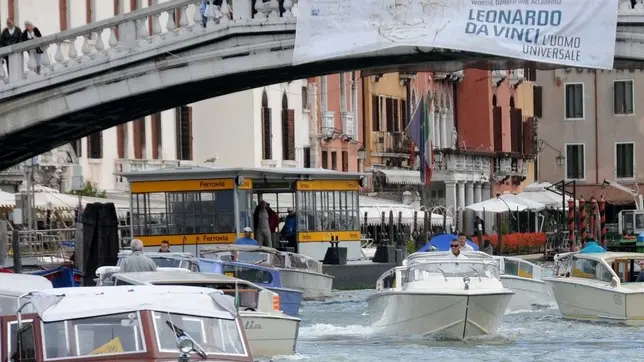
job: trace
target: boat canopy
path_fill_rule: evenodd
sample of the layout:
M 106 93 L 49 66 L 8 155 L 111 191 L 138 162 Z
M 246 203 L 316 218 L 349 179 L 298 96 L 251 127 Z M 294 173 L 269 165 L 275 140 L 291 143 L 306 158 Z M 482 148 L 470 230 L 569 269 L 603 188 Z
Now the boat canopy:
M 85 318 L 95 316 L 116 314 L 146 310 L 189 315 L 193 315 L 232 320 L 236 318 L 234 302 L 228 297 L 224 297 L 222 292 L 206 288 L 179 286 L 154 286 L 142 285 L 140 286 L 120 286 L 81 288 L 58 288 L 34 292 L 29 295 L 29 300 L 36 312 L 44 322 L 49 322 Z

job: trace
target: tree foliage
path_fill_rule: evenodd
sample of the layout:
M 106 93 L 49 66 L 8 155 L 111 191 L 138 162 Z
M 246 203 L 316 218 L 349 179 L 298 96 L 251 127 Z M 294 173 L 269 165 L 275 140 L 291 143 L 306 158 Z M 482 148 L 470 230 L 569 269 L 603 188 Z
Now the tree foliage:
M 84 185 L 83 189 L 69 192 L 69 194 L 76 195 L 91 197 L 104 198 L 106 198 L 106 192 L 107 191 L 98 189 L 96 186 L 89 181 L 86 181 Z

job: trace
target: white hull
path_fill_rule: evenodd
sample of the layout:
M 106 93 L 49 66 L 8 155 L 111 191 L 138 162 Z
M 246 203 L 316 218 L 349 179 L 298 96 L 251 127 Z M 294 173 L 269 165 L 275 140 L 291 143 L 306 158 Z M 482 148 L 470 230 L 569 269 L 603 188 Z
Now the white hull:
M 257 312 L 239 312 L 245 328 L 246 334 L 251 350 L 253 356 L 260 357 L 270 357 L 280 355 L 287 355 L 294 354 L 299 331 L 299 327 L 300 319 L 286 316 L 276 316 L 265 313 Z
M 493 333 L 499 325 L 512 296 L 512 292 L 507 290 L 497 291 L 479 291 L 465 291 L 458 293 L 444 293 L 400 292 L 384 291 L 371 296 L 368 301 L 370 315 L 372 327 L 379 332 L 391 333 L 397 335 L 433 335 L 450 339 L 461 340 Z
M 331 295 L 333 281 L 333 277 L 325 274 L 321 274 L 295 269 L 280 269 L 280 278 L 282 283 L 282 287 L 299 290 L 303 292 L 302 300 L 317 300 L 326 298 Z
M 589 282 L 577 282 L 572 278 L 553 279 L 546 280 L 551 287 L 560 312 L 565 318 L 571 319 L 619 323 L 636 326 L 644 326 L 644 289 L 638 283 L 628 284 L 617 287 L 612 287 L 605 285 L 593 285 Z
M 515 292 L 508 306 L 508 310 L 516 311 L 517 310 L 527 310 L 543 308 L 549 305 L 551 301 L 551 296 L 548 288 L 544 281 L 508 275 L 501 275 L 501 281 L 504 287 Z

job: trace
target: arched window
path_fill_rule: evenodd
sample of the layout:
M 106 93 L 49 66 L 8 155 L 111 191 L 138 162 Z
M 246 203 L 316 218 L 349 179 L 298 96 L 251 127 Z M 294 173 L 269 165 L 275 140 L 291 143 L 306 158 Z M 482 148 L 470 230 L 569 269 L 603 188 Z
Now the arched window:
M 282 98 L 282 119 L 282 156 L 283 160 L 295 160 L 295 144 L 294 137 L 295 139 L 294 124 L 294 111 L 289 109 L 288 108 L 288 98 L 285 91 Z
M 262 96 L 261 118 L 262 132 L 262 159 L 268 160 L 272 159 L 272 123 L 271 110 L 268 106 L 268 99 L 267 95 L 266 90 L 264 90 Z

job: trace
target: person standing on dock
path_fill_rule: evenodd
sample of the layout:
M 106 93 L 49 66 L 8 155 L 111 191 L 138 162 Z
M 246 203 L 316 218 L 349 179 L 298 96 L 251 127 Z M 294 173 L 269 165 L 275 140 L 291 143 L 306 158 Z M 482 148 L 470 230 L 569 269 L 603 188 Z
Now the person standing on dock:
M 168 240 L 163 240 L 160 245 L 159 251 L 157 252 L 169 253 L 170 251 L 170 245 Z
M 268 247 L 272 247 L 272 236 L 271 232 L 269 219 L 269 215 L 267 207 L 268 204 L 262 199 L 258 205 L 255 210 L 254 214 L 255 236 L 258 243 L 260 245 Z
M 127 257 L 123 260 L 120 266 L 120 272 L 133 272 L 156 271 L 157 267 L 156 263 L 150 258 L 143 254 L 143 248 L 144 246 L 142 241 L 138 239 L 133 239 L 131 242 L 131 249 L 132 253 Z
M 297 226 L 297 222 L 295 212 L 292 208 L 288 208 L 288 213 L 284 220 L 284 225 L 280 233 L 285 237 L 288 242 L 287 246 L 296 250 L 297 246 L 296 238 Z

